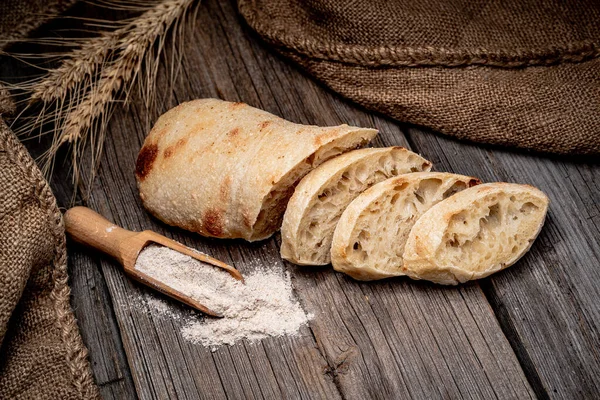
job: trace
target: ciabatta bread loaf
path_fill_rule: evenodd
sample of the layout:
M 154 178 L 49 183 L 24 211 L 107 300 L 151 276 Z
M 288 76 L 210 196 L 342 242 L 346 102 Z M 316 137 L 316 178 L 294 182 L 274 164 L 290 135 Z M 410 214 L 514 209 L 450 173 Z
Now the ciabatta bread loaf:
M 415 279 L 423 279 L 442 284 L 454 284 L 484 277 L 512 265 L 527 252 L 543 226 L 549 202 L 545 194 L 533 187 L 526 185 L 503 183 L 488 183 L 465 190 L 434 206 L 419 219 L 412 229 L 405 247 L 403 272 Z
M 298 185 L 288 204 L 283 220 L 281 231 L 282 239 L 281 256 L 294 263 L 305 265 L 327 265 L 330 261 L 330 251 L 333 232 L 341 215 L 349 203 L 365 190 L 375 184 L 391 177 L 417 171 L 429 171 L 432 164 L 420 156 L 401 147 L 389 147 L 387 148 L 369 148 L 352 151 L 327 161 L 307 174 Z
M 334 269 L 347 274 L 358 280 L 373 280 L 402 275 L 402 271 L 404 247 L 410 231 L 414 224 L 424 212 L 437 203 L 480 182 L 475 178 L 454 174 L 438 172 L 419 172 L 402 175 L 380 182 L 364 192 L 351 202 L 343 213 L 334 232 L 331 250 L 331 258 Z
M 167 223 L 205 235 L 221 238 L 242 238 L 252 241 L 267 238 L 279 228 L 285 207 L 298 181 L 312 169 L 328 159 L 366 144 L 376 135 L 377 131 L 344 125 L 325 128 L 292 123 L 269 113 L 241 103 L 234 103 L 213 99 L 200 99 L 181 104 L 161 116 L 147 137 L 138 157 L 136 168 L 136 176 L 141 198 L 145 207 L 158 218 Z

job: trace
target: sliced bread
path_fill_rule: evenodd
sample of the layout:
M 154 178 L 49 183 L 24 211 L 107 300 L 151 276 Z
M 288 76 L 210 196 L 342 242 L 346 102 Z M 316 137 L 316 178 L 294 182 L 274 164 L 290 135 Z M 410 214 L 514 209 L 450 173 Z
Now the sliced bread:
M 415 153 L 401 147 L 389 147 L 387 148 L 369 148 L 357 150 L 344 154 L 326 162 L 310 172 L 298 185 L 288 204 L 283 220 L 281 231 L 282 239 L 281 256 L 294 263 L 304 265 L 325 265 L 330 263 L 330 250 L 334 229 L 341 215 L 349 203 L 365 190 L 377 183 L 394 176 L 417 171 L 430 171 L 431 163 Z
M 404 274 L 402 270 L 404 247 L 410 231 L 417 219 L 432 206 L 456 193 L 480 183 L 478 179 L 461 175 L 438 172 L 418 172 L 403 175 L 380 182 L 364 192 L 351 202 L 341 216 L 334 233 L 331 250 L 331 258 L 334 269 L 347 274 L 358 280 L 375 280 Z
M 528 251 L 543 226 L 549 201 L 546 195 L 536 188 L 526 185 L 503 183 L 488 183 L 465 190 L 431 208 L 417 222 L 412 229 L 405 247 L 403 272 L 415 279 L 423 279 L 442 284 L 454 284 L 484 277 L 512 265 Z

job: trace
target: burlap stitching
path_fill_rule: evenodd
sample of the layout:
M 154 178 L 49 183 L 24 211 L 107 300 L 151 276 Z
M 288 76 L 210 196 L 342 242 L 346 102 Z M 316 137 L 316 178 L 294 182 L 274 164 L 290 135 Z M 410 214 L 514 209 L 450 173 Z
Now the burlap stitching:
M 48 184 L 27 151 L 8 129 L 0 129 L 7 157 L 13 162 L 21 167 L 29 181 L 35 185 L 35 193 L 40 200 L 40 208 L 46 212 L 55 247 L 55 252 L 53 264 L 54 268 L 52 274 L 54 286 L 51 293 L 51 297 L 54 301 L 57 318 L 56 323 L 61 332 L 61 336 L 67 352 L 66 356 L 68 364 L 73 376 L 73 383 L 82 399 L 99 398 L 99 392 L 94 383 L 88 360 L 88 353 L 81 338 L 70 304 L 70 290 L 68 283 L 66 241 L 62 214 L 58 208 L 56 201 Z
M 533 49 L 500 49 L 496 50 L 480 49 L 455 49 L 428 47 L 413 48 L 409 47 L 375 47 L 366 46 L 324 43 L 316 40 L 296 37 L 287 32 L 272 29 L 267 25 L 260 22 L 256 14 L 256 7 L 249 4 L 253 0 L 238 0 L 238 9 L 249 25 L 271 44 L 276 46 L 288 48 L 312 58 L 371 67 L 429 67 L 433 66 L 460 67 L 475 65 L 509 68 L 550 65 L 562 62 L 582 62 L 600 56 L 600 45 L 594 41 L 585 41 L 571 43 L 565 46 L 552 46 L 547 48 Z

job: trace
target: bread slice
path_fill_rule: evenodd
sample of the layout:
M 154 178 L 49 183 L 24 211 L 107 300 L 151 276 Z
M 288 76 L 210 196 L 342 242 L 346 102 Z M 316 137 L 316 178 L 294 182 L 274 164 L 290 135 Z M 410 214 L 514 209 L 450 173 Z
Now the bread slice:
M 461 175 L 438 172 L 420 172 L 402 175 L 380 182 L 364 192 L 351 202 L 341 216 L 334 233 L 331 250 L 331 258 L 334 269 L 347 274 L 358 280 L 375 280 L 394 276 L 405 275 L 402 271 L 404 247 L 411 228 L 421 215 L 431 207 L 456 193 L 479 183 L 478 179 Z
M 454 284 L 484 277 L 512 265 L 528 251 L 543 226 L 549 201 L 546 195 L 536 188 L 526 185 L 503 183 L 488 183 L 465 190 L 431 208 L 417 222 L 410 233 L 405 249 L 403 272 L 415 279 L 423 279 L 442 284 Z
M 287 202 L 292 194 L 295 186 L 308 172 L 328 159 L 365 145 L 377 134 L 376 130 L 347 126 L 325 127 L 309 126 L 292 123 L 267 112 L 242 103 L 234 103 L 213 99 L 200 99 L 180 104 L 160 117 L 146 139 L 138 157 L 136 167 L 136 177 L 142 203 L 151 213 L 164 222 L 208 236 L 223 238 L 243 238 L 250 241 L 265 239 L 279 229 Z
M 294 263 L 304 265 L 325 265 L 330 263 L 330 250 L 334 229 L 341 215 L 349 203 L 366 189 L 377 183 L 394 176 L 417 171 L 430 171 L 431 163 L 415 153 L 401 147 L 389 147 L 387 148 L 369 148 L 352 151 L 330 160 L 310 172 L 298 185 L 288 204 L 283 220 L 281 231 L 282 239 L 281 256 Z

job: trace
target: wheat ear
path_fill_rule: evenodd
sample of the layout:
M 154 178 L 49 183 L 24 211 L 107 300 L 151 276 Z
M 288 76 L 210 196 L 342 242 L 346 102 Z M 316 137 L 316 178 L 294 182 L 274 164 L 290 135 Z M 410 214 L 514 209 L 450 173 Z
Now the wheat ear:
M 120 56 L 102 71 L 100 78 L 75 109 L 67 115 L 59 143 L 73 142 L 84 132 L 91 127 L 94 120 L 104 113 L 117 92 L 137 77 L 139 73 L 145 56 L 156 39 L 167 30 L 176 19 L 182 15 L 194 0 L 172 0 L 164 2 L 149 10 L 131 23 L 130 32 L 119 41 Z
M 40 127 L 50 119 L 55 123 L 54 134 L 52 144 L 42 157 L 42 169 L 47 174 L 51 174 L 56 153 L 63 143 L 71 143 L 73 156 L 73 174 L 76 191 L 80 175 L 79 160 L 88 141 L 92 150 L 90 184 L 94 177 L 102 151 L 108 121 L 117 95 L 125 91 L 125 103 L 129 98 L 129 92 L 136 81 L 139 85 L 142 97 L 147 108 L 152 104 L 159 57 L 164 47 L 164 34 L 175 24 L 181 23 L 194 0 L 164 0 L 151 6 L 133 1 L 114 1 L 126 8 L 138 7 L 144 10 L 141 15 L 122 24 L 115 30 L 102 32 L 99 36 L 85 40 L 83 45 L 71 53 L 58 68 L 51 70 L 40 80 L 32 83 L 30 105 L 36 102 L 42 103 L 41 111 L 26 128 L 31 132 L 35 126 Z M 53 112 L 47 113 L 51 104 L 55 107 Z M 140 73 L 144 66 L 147 70 L 146 74 Z M 182 32 L 174 28 L 174 35 Z
M 29 100 L 30 103 L 41 101 L 45 103 L 50 103 L 55 100 L 63 98 L 79 84 L 86 79 L 92 79 L 101 65 L 108 56 L 110 52 L 117 44 L 119 32 L 116 31 L 112 32 L 105 32 L 99 36 L 88 40 L 79 48 L 72 51 L 68 58 L 64 59 L 60 67 L 49 71 L 47 75 L 33 86 L 31 96 Z

